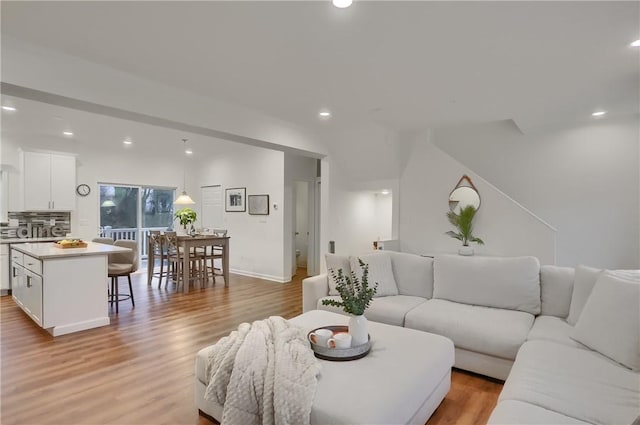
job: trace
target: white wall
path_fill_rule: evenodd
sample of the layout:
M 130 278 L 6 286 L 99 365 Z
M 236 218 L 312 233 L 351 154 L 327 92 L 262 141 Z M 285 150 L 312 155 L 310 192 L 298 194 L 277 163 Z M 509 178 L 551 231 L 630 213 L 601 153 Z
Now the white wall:
M 433 131 L 433 142 L 461 162 L 557 228 L 557 261 L 559 265 L 574 266 L 580 264 L 609 268 L 640 268 L 640 132 L 640 121 L 638 116 L 617 119 L 604 118 L 585 125 L 541 133 L 523 135 L 508 122 L 479 125 Z
M 328 240 L 335 240 L 336 253 L 344 255 L 360 254 L 373 251 L 373 243 L 380 236 L 381 240 L 385 234 L 395 238 L 393 229 L 396 220 L 392 213 L 394 207 L 386 201 L 380 202 L 374 191 L 379 191 L 384 188 L 392 190 L 394 199 L 398 191 L 398 182 L 386 180 L 353 183 L 345 175 L 338 164 L 330 161 L 330 169 L 328 215 Z M 323 176 L 323 185 L 325 181 Z
M 482 204 L 477 214 L 474 227 L 474 235 L 485 240 L 486 246 L 473 245 L 477 254 L 507 256 L 532 255 L 538 257 L 542 264 L 555 264 L 555 232 L 547 225 L 536 218 L 486 181 L 430 143 L 426 134 L 417 136 L 412 142 L 413 148 L 400 182 L 400 238 L 402 251 L 428 255 L 444 252 L 456 253 L 460 245 L 459 241 L 445 235 L 446 231 L 453 230 L 446 217 L 449 195 L 462 175 L 468 174 L 477 188 L 482 200 Z
M 393 221 L 392 217 L 393 209 L 393 194 L 391 193 L 386 195 L 379 193 L 373 193 L 375 205 L 375 211 L 374 211 L 376 222 L 375 227 L 378 233 L 376 240 L 388 240 L 393 239 L 392 225 Z
M 202 161 L 196 187 L 221 184 L 223 191 L 228 188 L 245 187 L 247 196 L 257 194 L 269 194 L 270 210 L 269 215 L 250 215 L 246 212 L 223 212 L 224 227 L 228 229 L 230 240 L 230 263 L 231 272 L 282 282 L 290 281 L 290 269 L 285 269 L 284 251 L 284 207 L 285 202 L 284 179 L 284 154 L 278 151 L 239 145 L 236 152 L 222 154 Z M 278 209 L 273 208 L 273 204 L 278 204 Z

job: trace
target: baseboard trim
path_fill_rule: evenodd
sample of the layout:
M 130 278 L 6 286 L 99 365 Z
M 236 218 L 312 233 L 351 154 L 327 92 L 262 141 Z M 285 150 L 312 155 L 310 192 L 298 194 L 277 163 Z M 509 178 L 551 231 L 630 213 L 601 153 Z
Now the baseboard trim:
M 229 269 L 230 273 L 249 277 L 253 277 L 257 278 L 276 282 L 281 283 L 288 283 L 291 279 L 286 280 L 281 277 L 252 272 L 241 270 L 233 269 Z

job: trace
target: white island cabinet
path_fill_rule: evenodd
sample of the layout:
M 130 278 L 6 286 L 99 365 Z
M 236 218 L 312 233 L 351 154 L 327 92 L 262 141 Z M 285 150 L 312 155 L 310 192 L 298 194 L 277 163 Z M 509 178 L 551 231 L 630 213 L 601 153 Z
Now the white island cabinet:
M 109 325 L 107 282 L 108 267 L 107 260 L 110 253 L 130 251 L 126 248 L 90 242 L 86 248 L 73 248 L 63 249 L 56 247 L 50 242 L 45 243 L 28 243 L 11 246 L 11 265 L 12 295 L 17 304 L 38 324 L 54 336 L 61 335 L 102 326 Z

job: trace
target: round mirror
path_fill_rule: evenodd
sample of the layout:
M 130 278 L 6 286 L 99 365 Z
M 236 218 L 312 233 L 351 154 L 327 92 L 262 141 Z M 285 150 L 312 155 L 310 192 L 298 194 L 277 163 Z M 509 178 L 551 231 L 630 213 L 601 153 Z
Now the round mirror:
M 477 211 L 480 206 L 480 197 L 478 193 L 474 188 L 466 186 L 461 186 L 454 189 L 451 193 L 449 199 L 449 206 L 450 210 L 456 214 L 459 214 L 461 209 L 469 205 L 473 206 Z

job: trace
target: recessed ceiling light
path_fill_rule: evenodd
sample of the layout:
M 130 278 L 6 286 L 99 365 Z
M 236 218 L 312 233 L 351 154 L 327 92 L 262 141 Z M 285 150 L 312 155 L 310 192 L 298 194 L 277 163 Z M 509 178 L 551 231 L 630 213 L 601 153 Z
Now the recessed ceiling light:
M 327 110 L 323 110 L 319 112 L 319 116 L 322 118 L 326 118 L 324 119 L 331 117 L 331 112 Z
M 631 43 L 630 44 L 631 47 L 640 47 L 640 39 L 638 40 L 636 40 Z
M 332 0 L 333 5 L 338 8 L 346 8 L 352 5 L 352 0 Z
M 131 145 L 132 143 L 133 142 L 129 139 L 125 139 L 123 142 L 123 144 L 127 145 Z
M 606 113 L 606 111 L 597 111 L 592 113 L 592 116 L 596 117 L 600 117 L 605 115 Z
M 2 106 L 2 109 L 6 111 L 12 111 L 10 112 L 16 111 L 16 108 L 11 106 Z
M 387 195 L 391 192 L 389 190 L 385 189 L 384 188 L 381 192 L 382 195 Z
M 74 134 L 73 132 L 69 131 L 65 131 L 64 130 L 63 135 L 68 136 L 73 136 Z
M 189 155 L 193 154 L 193 151 L 190 149 L 186 149 L 185 152 L 188 156 Z

